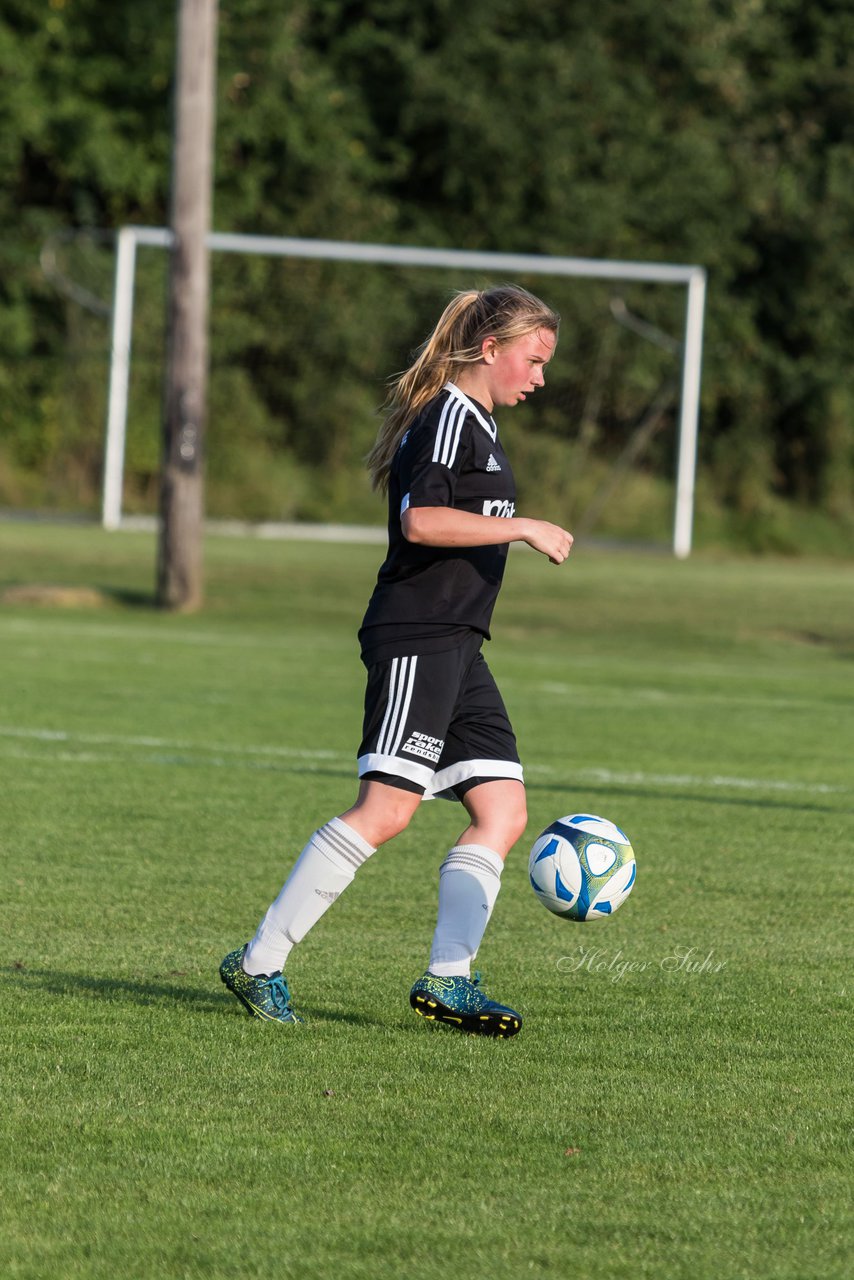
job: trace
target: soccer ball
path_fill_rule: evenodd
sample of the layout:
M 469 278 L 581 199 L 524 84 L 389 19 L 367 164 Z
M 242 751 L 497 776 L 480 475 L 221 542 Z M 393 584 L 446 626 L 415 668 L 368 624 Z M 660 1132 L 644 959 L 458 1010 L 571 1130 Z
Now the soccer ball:
M 529 863 L 530 881 L 537 899 L 551 912 L 566 919 L 582 922 L 600 920 L 612 915 L 622 904 L 630 893 L 636 879 L 636 862 L 631 843 L 623 831 L 606 819 L 595 815 L 576 814 L 561 818 L 543 831 L 532 847 Z

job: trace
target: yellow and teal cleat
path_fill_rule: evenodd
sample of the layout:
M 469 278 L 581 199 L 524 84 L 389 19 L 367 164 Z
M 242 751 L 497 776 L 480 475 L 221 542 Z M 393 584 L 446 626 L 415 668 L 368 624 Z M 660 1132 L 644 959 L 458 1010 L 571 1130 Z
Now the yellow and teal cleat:
M 303 1021 L 293 1010 L 287 982 L 281 972 L 268 975 L 249 975 L 241 966 L 248 944 L 228 954 L 223 960 L 219 970 L 221 980 L 244 1006 L 250 1015 L 257 1018 L 291 1024 Z
M 464 1032 L 502 1038 L 508 1038 L 516 1034 L 522 1027 L 522 1016 L 513 1009 L 488 999 L 479 987 L 480 975 L 476 973 L 473 980 L 462 976 L 440 977 L 427 971 L 414 985 L 410 993 L 410 1005 L 418 1014 L 426 1019 Z

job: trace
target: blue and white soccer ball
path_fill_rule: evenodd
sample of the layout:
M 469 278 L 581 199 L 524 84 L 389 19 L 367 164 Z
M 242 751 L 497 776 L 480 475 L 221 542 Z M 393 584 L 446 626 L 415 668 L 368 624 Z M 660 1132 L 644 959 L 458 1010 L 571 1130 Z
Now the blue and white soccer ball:
M 605 919 L 614 913 L 628 897 L 636 879 L 636 860 L 630 841 L 623 831 L 607 819 L 594 815 L 576 814 L 561 818 L 543 831 L 532 847 L 529 863 L 530 881 L 537 899 L 551 912 L 566 919 L 583 922 Z

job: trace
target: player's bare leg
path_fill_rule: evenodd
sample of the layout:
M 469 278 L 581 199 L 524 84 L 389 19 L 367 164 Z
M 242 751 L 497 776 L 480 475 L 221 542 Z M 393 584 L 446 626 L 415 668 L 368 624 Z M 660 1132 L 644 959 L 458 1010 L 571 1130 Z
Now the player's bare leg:
M 361 781 L 357 799 L 353 806 L 339 817 L 373 847 L 378 847 L 402 832 L 407 826 L 422 801 L 421 794 L 406 791 L 375 779 Z

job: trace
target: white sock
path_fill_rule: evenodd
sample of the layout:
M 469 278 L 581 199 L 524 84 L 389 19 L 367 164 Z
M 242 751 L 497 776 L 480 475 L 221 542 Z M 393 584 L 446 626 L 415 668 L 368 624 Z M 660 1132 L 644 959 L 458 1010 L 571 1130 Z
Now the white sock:
M 278 897 L 269 908 L 245 954 L 243 966 L 248 974 L 271 974 L 282 970 L 292 947 L 303 938 L 342 892 L 351 884 L 358 869 L 376 850 L 355 831 L 336 816 L 313 834 L 302 851 Z
M 470 976 L 472 961 L 476 955 L 499 892 L 503 861 L 499 855 L 484 845 L 458 845 L 450 850 L 440 869 L 438 917 L 430 954 L 429 971 L 438 976 Z

